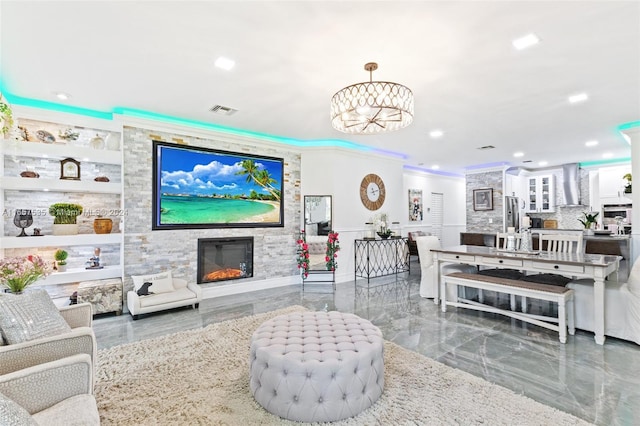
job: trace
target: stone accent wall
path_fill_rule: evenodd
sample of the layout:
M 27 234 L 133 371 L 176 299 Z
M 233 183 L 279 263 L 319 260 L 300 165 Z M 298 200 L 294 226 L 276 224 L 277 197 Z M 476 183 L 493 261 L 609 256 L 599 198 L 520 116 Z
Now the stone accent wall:
M 300 208 L 300 153 L 287 151 L 285 147 L 273 147 L 256 142 L 252 145 L 228 141 L 223 138 L 207 139 L 125 126 L 123 135 L 124 159 L 124 205 L 126 213 L 124 255 L 124 292 L 133 289 L 131 275 L 146 274 L 171 270 L 174 276 L 193 282 L 197 281 L 197 238 L 206 238 L 254 236 L 254 277 L 245 279 L 225 281 L 203 284 L 203 287 L 229 285 L 240 281 L 292 276 L 297 273 L 296 254 L 297 247 L 295 241 L 299 231 L 301 213 Z M 281 228 L 235 228 L 152 231 L 152 140 L 180 143 L 192 146 L 284 158 L 284 190 L 282 196 L 285 226 Z
M 503 171 L 491 171 L 466 175 L 466 208 L 467 212 L 466 223 L 466 228 L 467 232 L 502 232 L 503 228 Z M 473 189 L 485 189 L 487 188 L 493 188 L 493 210 L 481 211 L 473 211 Z

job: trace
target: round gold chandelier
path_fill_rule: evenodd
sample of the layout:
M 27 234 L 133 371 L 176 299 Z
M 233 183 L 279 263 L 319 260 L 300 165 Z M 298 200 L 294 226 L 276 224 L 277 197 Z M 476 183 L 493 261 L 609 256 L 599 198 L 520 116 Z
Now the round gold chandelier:
M 391 82 L 373 81 L 372 74 L 378 67 L 377 63 L 372 62 L 365 64 L 364 69 L 370 73 L 370 81 L 347 86 L 336 93 L 331 100 L 331 119 L 333 127 L 341 132 L 355 134 L 373 134 L 398 130 L 407 126 L 413 121 L 414 107 L 414 100 L 412 91 L 404 85 Z

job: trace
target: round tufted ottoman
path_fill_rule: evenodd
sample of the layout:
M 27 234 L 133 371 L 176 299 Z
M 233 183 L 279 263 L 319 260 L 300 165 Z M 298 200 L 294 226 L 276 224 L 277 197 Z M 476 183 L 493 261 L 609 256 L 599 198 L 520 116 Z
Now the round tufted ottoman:
M 371 406 L 382 394 L 384 385 L 383 341 L 381 331 L 369 321 L 352 314 L 333 312 L 301 312 L 276 317 L 262 324 L 252 335 L 250 351 L 250 388 L 255 400 L 268 411 L 285 419 L 309 422 L 319 422 L 336 421 L 354 416 Z

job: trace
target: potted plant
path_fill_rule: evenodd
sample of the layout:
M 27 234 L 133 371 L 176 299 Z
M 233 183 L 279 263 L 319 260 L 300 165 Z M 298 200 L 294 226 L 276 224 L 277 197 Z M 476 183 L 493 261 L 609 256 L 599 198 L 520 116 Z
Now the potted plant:
M 12 129 L 14 122 L 12 114 L 12 110 L 8 103 L 3 101 L 1 93 L 0 95 L 0 113 L 1 125 L 0 132 L 5 139 L 8 135 L 9 131 Z
M 44 262 L 42 258 L 36 255 L 30 255 L 22 257 L 7 258 L 0 260 L 0 285 L 5 285 L 12 293 L 21 294 L 25 288 L 39 279 L 47 276 L 50 272 L 50 267 Z
M 54 216 L 53 229 L 53 235 L 72 235 L 78 233 L 77 216 L 83 213 L 83 208 L 81 205 L 70 203 L 54 203 L 49 208 L 49 214 Z
M 579 218 L 578 221 L 582 223 L 584 227 L 587 232 L 588 233 L 592 232 L 592 228 L 596 223 L 597 225 L 597 217 L 599 214 L 599 212 L 583 212 L 584 218 Z
M 630 173 L 628 173 L 623 176 L 624 177 L 622 178 L 626 180 L 625 186 L 624 193 L 628 193 L 628 194 L 632 193 L 632 174 Z
M 68 256 L 68 255 L 67 251 L 60 249 L 59 249 L 54 253 L 54 257 L 56 261 L 58 269 L 59 272 L 63 272 L 66 271 L 66 267 L 67 263 L 66 260 Z

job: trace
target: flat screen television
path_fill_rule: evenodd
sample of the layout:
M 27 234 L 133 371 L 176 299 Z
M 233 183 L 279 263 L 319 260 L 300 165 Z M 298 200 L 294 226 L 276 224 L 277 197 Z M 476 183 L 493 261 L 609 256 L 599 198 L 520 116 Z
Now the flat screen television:
M 157 141 L 153 141 L 153 230 L 209 228 L 252 227 L 284 227 L 283 204 L 282 200 L 284 159 L 204 148 Z

